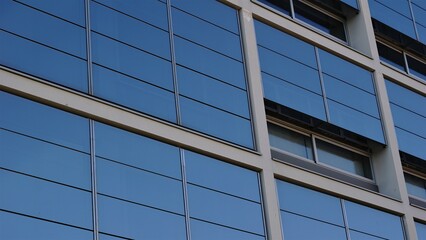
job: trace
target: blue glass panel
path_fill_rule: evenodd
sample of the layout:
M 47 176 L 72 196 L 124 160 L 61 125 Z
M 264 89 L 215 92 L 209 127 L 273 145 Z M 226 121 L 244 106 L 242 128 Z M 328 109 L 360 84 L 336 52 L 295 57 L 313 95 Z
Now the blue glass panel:
M 253 201 L 260 202 L 260 192 L 258 178 L 258 174 L 253 171 L 233 165 L 189 151 L 185 151 L 185 159 L 187 179 L 188 182 L 233 195 L 248 199 Z
M 41 1 L 37 0 L 14 0 L 28 5 L 33 7 L 42 11 L 48 12 L 48 13 L 67 20 L 77 24 L 84 27 L 85 23 L 85 13 L 84 0 L 63 0 L 59 1 L 55 0 L 45 0 Z
M 249 120 L 236 116 L 191 100 L 184 97 L 180 97 L 182 125 L 207 134 L 244 146 L 249 148 L 253 148 L 253 143 L 251 123 Z
M 235 59 L 242 61 L 241 43 L 240 42 L 239 36 L 215 25 L 213 25 L 196 17 L 192 16 L 174 8 L 172 8 L 173 24 L 173 33 L 183 38 L 188 39 L 206 47 L 212 49 Z
M 97 175 L 98 193 L 107 195 L 137 203 L 178 213 L 183 214 L 183 203 L 182 182 L 176 180 L 127 166 L 98 158 L 97 159 Z
M 340 226 L 344 226 L 342 213 L 340 199 L 335 197 L 302 187 L 282 181 L 278 180 L 276 181 L 280 205 L 280 209 L 286 211 L 305 216 Z M 309 204 L 306 199 L 315 199 L 315 204 Z M 302 239 L 311 239 L 309 238 L 299 238 Z
M 262 71 L 272 75 L 286 81 L 319 94 L 321 94 L 321 87 L 320 83 L 319 74 L 317 70 L 309 67 L 284 56 L 275 53 L 262 47 L 258 47 L 261 69 Z
M 229 228 L 192 219 L 190 223 L 191 225 L 191 239 L 194 240 L 251 240 L 265 240 L 264 237 L 244 232 Z
M 418 222 L 415 222 L 417 234 L 418 240 L 426 240 L 426 225 Z
M 391 9 L 397 12 L 402 15 L 407 16 L 405 17 L 411 18 L 411 14 L 408 0 L 374 0 Z
M 283 236 L 285 240 L 300 240 L 304 239 L 327 240 L 341 240 L 346 239 L 346 234 L 344 228 L 323 222 L 314 220 L 313 219 L 281 211 Z
M 376 141 L 384 144 L 384 137 L 380 120 L 350 108 L 328 99 L 327 103 L 329 107 L 330 118 L 330 122 L 336 125 Z
M 95 33 L 92 33 L 92 41 L 93 61 L 99 64 L 139 79 L 167 89 L 172 90 L 173 86 L 171 64 L 170 62 L 155 56 L 137 49 L 110 39 Z
M 426 45 L 426 27 L 423 26 L 419 24 L 416 24 L 417 30 L 419 37 L 419 41 L 420 41 L 424 44 Z
M 359 8 L 357 0 L 343 0 L 341 1 L 351 6 L 356 9 L 360 9 Z
M 135 47 L 152 53 L 167 59 L 170 60 L 170 54 L 169 33 L 165 31 L 136 19 L 130 17 L 102 5 L 95 3 L 91 3 L 91 26 L 92 30 L 128 44 Z
M 80 229 L 63 225 L 32 218 L 22 216 L 6 212 L 0 211 L 0 239 L 15 240 L 44 240 L 48 239 L 63 240 L 89 240 L 93 239 L 93 233 L 90 231 Z
M 249 112 L 248 97 L 246 91 L 240 89 L 206 76 L 178 66 L 177 69 L 177 74 L 179 89 L 179 93 L 184 96 L 191 98 L 233 113 L 246 118 L 250 118 Z
M 426 200 L 426 181 L 423 179 L 412 175 L 406 174 L 404 174 L 405 181 L 407 189 L 407 191 L 409 195 L 421 198 L 424 200 Z
M 0 167 L 28 174 L 47 179 L 61 183 L 70 185 L 88 190 L 91 188 L 90 161 L 89 155 L 85 154 L 55 145 L 27 137 L 6 131 L 0 129 Z
M 393 10 L 384 6 L 388 4 L 385 1 L 384 5 L 373 0 L 369 0 L 369 4 L 372 17 L 381 22 L 401 32 L 410 37 L 415 39 L 416 37 L 413 24 L 413 21 L 400 13 Z M 403 7 L 400 9 L 405 9 L 404 13 L 407 8 Z
M 256 30 L 257 43 L 262 46 L 269 49 L 300 62 L 305 64 L 311 67 L 316 69 L 317 65 L 315 53 L 314 46 L 300 40 L 290 35 L 263 23 L 258 21 L 254 21 L 255 26 Z
M 332 76 L 348 83 L 371 93 L 375 94 L 372 78 L 372 73 L 347 61 L 342 59 L 327 52 L 322 50 L 319 50 L 320 59 L 322 72 L 326 73 Z
M 264 94 L 266 99 L 276 102 L 280 104 L 315 117 L 322 120 L 326 120 L 324 104 L 322 96 L 298 87 L 274 77 L 263 73 L 262 75 Z
M 395 103 L 395 104 L 412 111 L 426 117 L 426 108 L 423 106 L 426 106 L 426 97 L 396 84 L 392 82 L 387 80 L 385 81 L 387 89 L 390 102 Z
M 99 239 L 102 240 L 123 240 L 124 238 L 113 237 L 108 235 L 103 234 L 99 234 Z
M 134 239 L 177 240 L 186 240 L 185 221 L 183 216 L 178 215 L 131 203 L 103 196 L 98 196 L 99 230 L 102 232 L 112 234 L 130 239 Z
M 24 39 L 0 30 L 0 64 L 53 82 L 81 91 L 86 92 L 88 91 L 87 70 L 87 63 L 80 59 L 72 56 Z
M 426 139 L 426 116 L 424 117 L 393 104 L 391 104 L 391 109 L 395 126 L 420 136 Z
M 118 73 L 96 65 L 93 65 L 93 79 L 94 95 L 96 96 L 142 112 L 167 120 L 172 122 L 176 122 L 175 97 L 173 93 L 138 80 Z
M 0 170 L 0 188 L 2 191 L 0 198 L 0 208 L 11 211 L 60 222 L 85 228 L 92 229 L 92 200 L 90 192 L 79 190 L 31 177 L 9 172 L 4 170 Z
M 96 148 L 96 154 L 99 156 L 140 168 L 176 178 L 180 179 L 181 175 L 180 158 L 179 149 L 173 146 L 154 140 L 129 132 L 116 128 L 96 122 L 95 124 Z
M 262 213 L 262 209 L 260 204 L 234 197 L 188 184 L 188 188 L 189 208 L 191 217 L 234 228 L 261 235 L 264 234 Z
M 345 105 L 365 113 L 375 117 L 380 118 L 375 95 L 367 92 L 341 81 L 337 79 L 324 74 L 323 77 L 324 85 L 327 97 L 328 98 Z
M 210 1 L 188 0 L 172 0 L 172 5 L 182 10 L 200 18 L 233 32 L 239 35 L 238 16 L 236 10 L 225 5 L 217 1 Z
M 419 24 L 423 26 L 426 26 L 426 9 L 424 9 L 420 7 L 415 4 L 412 4 L 412 8 L 415 19 L 415 21 Z
M 245 89 L 246 87 L 243 63 L 227 57 L 221 54 L 212 51 L 183 39 L 179 37 L 175 37 L 176 60 L 178 64 L 183 65 L 195 70 L 233 85 Z
M 411 2 L 413 5 L 417 5 L 417 6 L 422 8 L 425 9 L 426 9 L 426 2 L 423 0 L 411 0 Z
M 33 9 L 21 4 L 8 0 L 0 1 L 0 9 L 2 9 L 2 13 L 0 15 L 0 28 L 35 41 L 83 58 L 86 58 L 86 40 L 85 29 L 52 16 Z
M 353 240 L 383 240 L 383 238 L 377 237 L 370 235 L 362 233 L 356 231 L 350 230 L 350 239 Z
M 408 153 L 421 159 L 426 160 L 426 151 L 424 150 L 426 145 L 426 139 L 422 138 L 417 135 L 411 133 L 397 127 L 395 128 L 398 141 L 399 149 L 404 152 Z
M 118 1 L 112 0 L 95 0 L 98 2 L 117 10 L 137 19 L 144 21 L 166 30 L 168 29 L 168 22 L 166 4 L 156 0 L 143 0 L 145 1 L 135 0 Z
M 89 125 L 87 119 L 44 105 L 22 98 L 8 94 L 4 92 L 0 92 L 0 112 L 2 113 L 0 116 L 0 127 L 15 131 L 58 144 L 86 152 L 89 152 Z
M 381 211 L 348 201 L 345 201 L 345 206 L 349 228 L 352 230 L 356 230 L 384 238 L 392 240 L 401 240 L 405 239 L 404 236 L 401 219 L 400 217 Z

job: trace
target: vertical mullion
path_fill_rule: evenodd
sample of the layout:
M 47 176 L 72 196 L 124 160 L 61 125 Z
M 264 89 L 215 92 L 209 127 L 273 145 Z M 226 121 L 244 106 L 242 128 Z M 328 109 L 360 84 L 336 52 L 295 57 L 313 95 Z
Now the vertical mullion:
M 174 89 L 175 102 L 176 114 L 177 124 L 181 126 L 181 116 L 179 100 L 178 82 L 177 80 L 176 59 L 175 53 L 174 36 L 173 28 L 171 0 L 167 0 L 167 7 L 168 25 L 169 35 L 170 47 L 171 61 L 172 69 L 172 73 Z
M 421 39 L 419 38 L 419 34 L 417 28 L 414 12 L 412 6 L 411 0 L 408 0 L 408 1 L 410 12 L 412 19 L 414 30 L 416 37 L 417 40 Z
M 350 233 L 349 224 L 348 226 L 348 221 L 347 217 L 346 212 L 344 201 L 343 199 L 340 199 L 340 201 L 342 212 L 344 223 L 345 230 L 346 234 L 347 240 L 351 240 Z
M 97 194 L 96 173 L 96 167 L 95 146 L 95 139 L 94 122 L 93 120 L 89 120 L 90 142 L 90 151 L 91 173 L 92 195 L 92 214 L 93 222 L 94 240 L 98 240 L 99 238 L 98 216 L 97 201 Z
M 187 240 L 191 240 L 190 218 L 189 211 L 189 206 L 188 191 L 187 187 L 186 170 L 185 153 L 183 149 L 179 149 L 180 153 L 181 170 L 182 180 L 182 185 L 184 205 L 184 210 L 186 226 L 186 232 Z
M 91 43 L 91 34 L 90 7 L 90 0 L 85 0 L 85 17 L 86 37 L 86 45 L 87 65 L 88 86 L 88 93 L 89 95 L 93 95 L 93 83 L 92 64 Z
M 328 106 L 327 101 L 325 88 L 323 78 L 323 74 L 320 61 L 318 49 L 317 47 L 314 47 L 317 64 L 318 71 L 320 82 L 321 89 L 323 100 L 323 102 L 326 114 L 326 121 L 329 122 L 330 122 L 330 115 Z

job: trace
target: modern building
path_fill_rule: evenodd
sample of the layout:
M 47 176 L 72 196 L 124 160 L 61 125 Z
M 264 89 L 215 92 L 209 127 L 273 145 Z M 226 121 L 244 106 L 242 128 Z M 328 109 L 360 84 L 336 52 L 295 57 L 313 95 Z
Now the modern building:
M 380 240 L 426 240 L 426 4 L 423 0 L 127 0 L 0 0 L 0 240 L 120 240 L 124 239 L 177 240 Z

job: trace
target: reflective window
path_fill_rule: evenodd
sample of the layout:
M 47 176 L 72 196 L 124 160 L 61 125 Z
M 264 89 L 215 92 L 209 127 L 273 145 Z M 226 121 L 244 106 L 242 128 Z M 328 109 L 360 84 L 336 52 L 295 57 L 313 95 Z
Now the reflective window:
M 417 222 L 415 222 L 417 234 L 418 240 L 426 240 L 426 224 L 421 223 Z
M 217 225 L 210 224 L 199 220 L 192 219 L 190 223 L 191 225 L 191 239 L 196 240 L 219 240 L 217 239 L 224 240 L 263 240 L 266 238 L 258 235 L 240 231 L 234 229 L 221 226 Z
M 418 77 L 426 80 L 426 63 L 409 56 L 407 56 L 407 62 L 409 69 L 409 73 Z
M 381 61 L 382 61 L 389 64 L 398 69 L 404 71 L 406 70 L 405 66 L 404 55 L 403 53 L 393 49 L 379 42 L 375 42 L 377 43 L 378 50 L 380 57 Z
M 426 180 L 422 178 L 406 173 L 404 175 L 405 181 L 407 188 L 408 194 L 410 194 L 412 196 L 418 197 L 423 199 L 426 200 Z

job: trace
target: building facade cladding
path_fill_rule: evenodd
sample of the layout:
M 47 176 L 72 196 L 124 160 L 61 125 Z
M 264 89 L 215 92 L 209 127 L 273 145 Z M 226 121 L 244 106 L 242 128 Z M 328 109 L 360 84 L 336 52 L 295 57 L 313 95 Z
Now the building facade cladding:
M 412 204 L 413 190 L 425 192 L 426 82 L 386 64 L 377 48 L 371 17 L 388 25 L 395 19 L 403 28 L 393 27 L 414 39 L 422 40 L 422 11 L 426 8 L 421 1 L 407 1 L 408 8 L 397 7 L 406 1 L 361 0 L 327 1 L 289 0 L 290 11 L 282 13 L 273 0 L 205 0 L 152 0 L 142 1 L 76 0 L 62 1 L 4 0 L 0 5 L 0 239 L 91 239 L 95 240 L 144 239 L 257 239 L 352 239 L 389 239 L 426 240 L 426 200 L 416 193 L 417 204 Z M 383 8 L 410 21 L 411 26 L 396 18 L 381 18 L 376 9 Z M 400 152 L 417 159 L 416 167 L 401 164 Z M 270 101 L 281 110 L 273 114 L 267 106 Z M 296 116 L 309 120 L 311 124 L 294 122 Z M 327 19 L 332 19 L 333 31 L 327 31 Z M 327 17 L 311 18 L 313 12 L 320 12 Z M 344 26 L 343 30 L 334 31 L 334 26 Z

